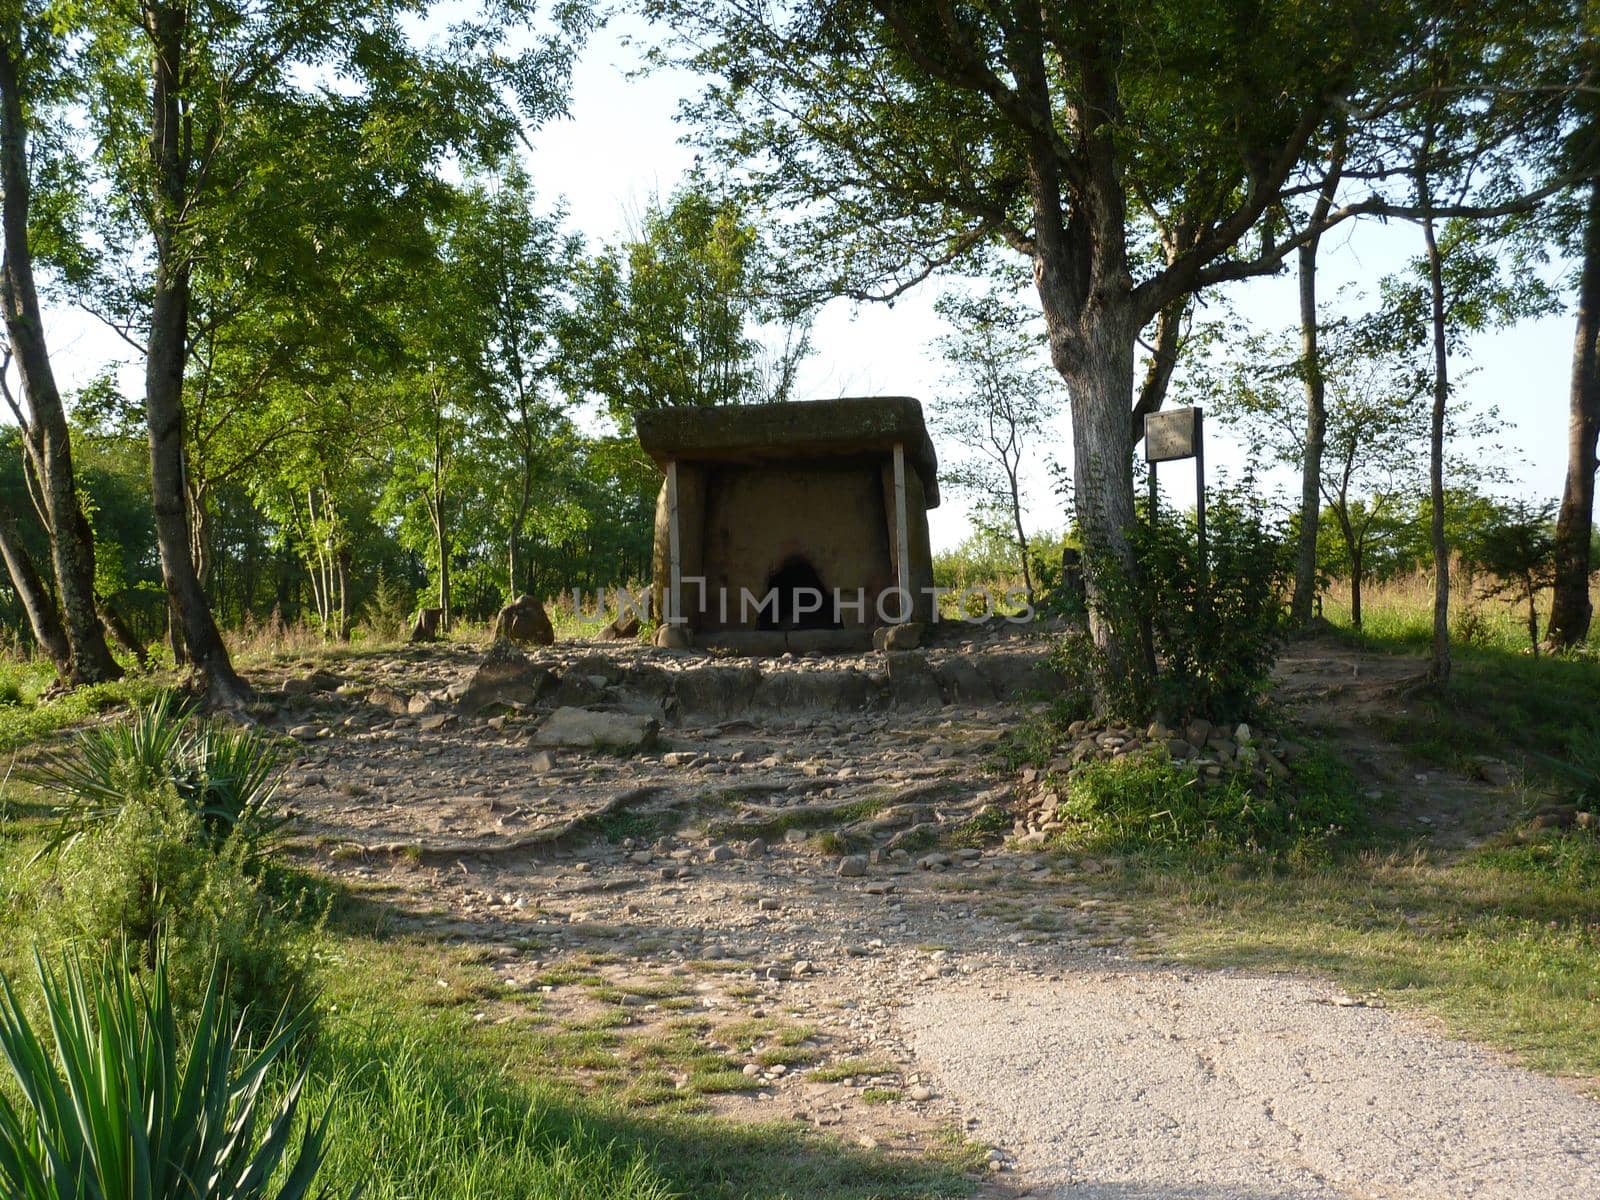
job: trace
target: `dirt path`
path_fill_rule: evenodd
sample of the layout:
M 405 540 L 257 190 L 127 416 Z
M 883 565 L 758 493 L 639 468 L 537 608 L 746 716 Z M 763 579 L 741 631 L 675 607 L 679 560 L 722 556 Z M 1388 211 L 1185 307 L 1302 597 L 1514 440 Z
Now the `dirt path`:
M 985 1131 L 1013 1148 L 1029 1183 L 1042 1195 L 1079 1200 L 1223 1200 L 1335 1200 L 1349 1196 L 1519 1200 L 1600 1195 L 1600 1107 L 1555 1082 L 1506 1065 L 1482 1050 L 1428 1034 L 1406 1017 L 1355 1005 L 1330 985 L 1276 978 L 1090 966 L 1047 986 L 1027 982 L 999 993 L 965 987 L 917 997 L 905 1014 L 915 1052 L 953 1092 L 987 1116 Z
M 895 1152 L 924 1152 L 958 1130 L 990 1151 L 995 1196 L 1203 1197 L 1600 1195 L 1596 1105 L 1386 1013 L 1335 1004 L 1328 985 L 1145 970 L 1130 957 L 1143 929 L 1135 907 L 1096 892 L 1094 859 L 1038 857 L 979 835 L 1008 825 L 1009 783 L 985 762 L 1021 709 L 1005 698 L 1027 681 L 1041 644 L 1005 633 L 944 644 L 912 659 L 804 659 L 755 665 L 625 647 L 569 646 L 537 657 L 538 697 L 473 712 L 462 704 L 482 654 L 459 647 L 343 663 L 331 677 L 290 670 L 278 720 L 303 747 L 289 777 L 307 862 L 367 890 L 417 933 L 478 948 L 513 996 L 535 996 L 537 1016 L 509 998 L 485 1005 L 483 1019 L 602 1033 L 616 1071 L 590 1054 L 574 1075 L 615 1081 L 657 1059 L 650 1088 L 702 1090 L 709 1106 L 734 1118 L 789 1119 Z M 531 731 L 560 703 L 660 721 L 659 742 L 638 752 L 530 746 Z M 651 1050 L 690 1038 L 741 1081 L 708 1089 L 690 1066 Z M 1290 663 L 1306 703 L 1343 678 L 1345 664 Z M 1371 772 L 1404 787 L 1404 767 L 1375 751 Z

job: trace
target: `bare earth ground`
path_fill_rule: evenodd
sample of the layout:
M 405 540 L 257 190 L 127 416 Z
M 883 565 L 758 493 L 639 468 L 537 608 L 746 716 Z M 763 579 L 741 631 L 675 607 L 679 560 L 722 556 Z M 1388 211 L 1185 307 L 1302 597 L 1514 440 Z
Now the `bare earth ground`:
M 580 1023 L 609 1002 L 627 1010 L 613 1028 L 619 1044 L 687 1032 L 711 1049 L 742 1055 L 754 1090 L 709 1096 L 713 1109 L 733 1118 L 797 1120 L 894 1153 L 922 1151 L 957 1128 L 990 1150 L 995 1197 L 1600 1197 L 1600 1108 L 1571 1089 L 1439 1036 L 1420 1021 L 1360 1005 L 1324 982 L 1152 967 L 1131 957 L 1142 928 L 1132 907 L 1096 893 L 1093 859 L 1043 857 L 973 838 L 973 848 L 926 857 L 935 837 L 960 842 L 968 821 L 1010 798 L 1005 778 L 988 770 L 989 753 L 1025 710 L 1010 699 L 1043 643 L 1005 632 L 938 646 L 924 656 L 939 686 L 885 677 L 882 657 L 780 660 L 724 662 L 631 646 L 563 645 L 534 655 L 560 682 L 537 707 L 472 717 L 457 703 L 483 654 L 455 645 L 345 661 L 336 678 L 305 677 L 312 663 L 289 665 L 279 721 L 302 745 L 289 779 L 308 863 L 369 892 L 405 929 L 482 948 L 505 983 L 538 996 L 543 1019 Z M 1402 818 L 1454 845 L 1492 825 L 1511 798 L 1490 784 L 1421 772 L 1358 731 L 1361 704 L 1402 703 L 1408 666 L 1311 642 L 1284 659 L 1282 700 L 1341 740 L 1373 788 L 1417 794 Z M 553 703 L 652 713 L 664 721 L 660 743 L 649 752 L 535 751 L 529 737 Z M 826 835 L 841 831 L 876 849 L 861 874 L 843 876 Z M 519 1021 L 516 1005 L 485 1005 L 484 1020 Z M 742 1052 L 754 1020 L 769 1037 Z

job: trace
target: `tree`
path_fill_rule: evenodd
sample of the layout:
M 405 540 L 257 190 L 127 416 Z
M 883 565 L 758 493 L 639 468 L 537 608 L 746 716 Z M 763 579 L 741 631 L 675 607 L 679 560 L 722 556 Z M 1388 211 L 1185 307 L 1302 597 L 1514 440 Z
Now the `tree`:
M 628 426 L 635 411 L 672 406 L 702 406 L 789 399 L 797 365 L 810 351 L 805 319 L 767 303 L 772 264 L 759 232 L 737 201 L 696 180 L 646 210 L 637 232 L 617 246 L 603 250 L 583 271 L 576 324 L 583 332 L 581 356 L 588 366 L 576 374 L 577 385 L 600 396 L 619 421 Z M 777 321 L 784 335 L 775 348 L 764 347 L 758 328 L 764 321 Z
M 533 185 L 519 165 L 508 161 L 493 174 L 472 180 L 450 217 L 445 237 L 447 265 L 454 274 L 457 299 L 473 317 L 473 369 L 497 439 L 511 454 L 516 488 L 493 490 L 506 501 L 498 506 L 505 533 L 507 600 L 517 597 L 527 584 L 522 548 L 540 474 L 549 472 L 551 434 L 567 398 L 558 388 L 564 367 L 562 337 L 573 330 L 560 301 L 581 253 L 581 241 L 560 234 L 561 211 L 545 217 L 535 212 Z
M 106 644 L 95 604 L 94 538 L 78 502 L 66 412 L 51 366 L 35 279 L 30 209 L 34 170 L 29 160 L 29 110 L 48 104 L 64 85 L 54 66 L 63 51 L 51 18 L 9 3 L 0 17 L 0 191 L 3 195 L 3 259 L 0 263 L 0 298 L 10 343 L 0 375 L 6 401 L 21 430 L 39 512 L 50 543 L 50 554 L 63 621 L 43 616 L 43 599 L 25 574 L 12 573 L 19 593 L 30 592 L 29 609 L 36 631 L 52 635 L 57 624 L 63 627 L 69 654 L 62 677 L 72 684 L 113 680 L 123 673 Z M 21 382 L 21 403 L 4 380 L 14 356 Z M 23 563 L 7 555 L 8 566 Z
M 1449 583 L 1451 544 L 1449 529 L 1448 451 L 1452 389 L 1449 361 L 1467 356 L 1466 335 L 1550 310 L 1552 293 L 1535 275 L 1505 270 L 1493 227 L 1456 219 L 1435 234 L 1431 220 L 1423 221 L 1425 253 L 1403 272 L 1381 281 L 1381 311 L 1373 317 L 1368 335 L 1376 343 L 1410 354 L 1413 374 L 1428 396 L 1430 529 L 1434 601 L 1429 677 L 1436 683 L 1445 683 L 1450 676 Z
M 308 116 L 313 128 L 340 117 L 412 167 L 410 181 L 437 177 L 447 158 L 505 154 L 524 126 L 561 112 L 572 41 L 588 20 L 582 8 L 562 6 L 555 36 L 509 39 L 533 19 L 527 0 L 504 0 L 483 11 L 455 12 L 436 40 L 423 46 L 403 32 L 418 8 L 391 0 L 346 0 L 333 4 L 289 3 L 263 10 L 232 0 L 198 10 L 169 0 L 142 0 L 136 9 L 91 7 L 85 59 L 90 79 L 85 106 L 95 123 L 108 198 L 104 241 L 130 246 L 143 269 L 130 290 L 145 352 L 145 408 L 151 459 L 151 485 L 164 579 L 188 654 L 216 701 L 236 704 L 251 694 L 229 660 L 194 562 L 185 479 L 185 383 L 193 351 L 196 284 L 227 269 L 230 230 L 281 222 L 283 196 L 272 166 L 282 158 L 281 137 Z M 387 177 L 382 154 L 368 161 L 367 187 L 385 190 L 408 182 Z M 314 260 L 317 228 L 292 228 L 289 245 Z M 150 123 L 139 123 L 130 98 L 148 88 Z
M 1492 577 L 1482 591 L 1485 596 L 1500 596 L 1524 607 L 1531 652 L 1537 656 L 1540 642 L 1537 601 L 1539 593 L 1554 583 L 1556 543 L 1554 531 L 1555 505 L 1519 501 L 1497 507 L 1496 519 L 1463 548 L 1471 563 Z
M 1369 540 L 1376 529 L 1423 486 L 1425 475 L 1418 462 L 1428 433 L 1420 403 L 1421 383 L 1409 364 L 1383 352 L 1357 322 L 1343 320 L 1319 325 L 1315 340 L 1322 398 L 1322 463 L 1317 475 L 1318 497 L 1337 524 L 1352 594 L 1352 624 L 1360 629 Z M 1187 385 L 1212 401 L 1217 419 L 1241 431 L 1245 441 L 1267 460 L 1298 469 L 1305 463 L 1312 434 L 1303 418 L 1304 330 L 1234 339 L 1235 351 L 1219 372 L 1201 372 Z
M 967 454 L 947 470 L 955 484 L 976 498 L 980 514 L 999 517 L 1011 529 L 1008 538 L 1014 546 L 1030 604 L 1035 600 L 1028 541 L 1023 522 L 1021 466 L 1054 409 L 1051 381 L 1040 360 L 1037 335 L 1029 328 L 1029 316 L 1004 294 L 992 289 L 980 295 L 945 294 L 935 308 L 954 328 L 939 340 L 940 350 L 950 368 L 951 389 L 934 413 L 936 427 Z
M 1594 497 L 1597 462 L 1597 440 L 1600 436 L 1600 177 L 1590 182 L 1581 231 L 1574 344 L 1569 403 L 1568 463 L 1557 520 L 1553 603 L 1547 635 L 1552 648 L 1565 648 L 1581 644 L 1589 635 L 1592 617 L 1590 582 L 1594 568 L 1591 552 L 1594 529 Z
M 1393 148 L 1368 133 L 1440 91 L 1392 72 L 1422 37 L 1416 4 L 1260 4 L 1243 14 L 1232 5 L 1089 2 L 1069 6 L 845 0 L 819 5 L 756 7 L 733 0 L 651 0 L 648 10 L 676 30 L 676 61 L 713 81 L 689 108 L 711 153 L 749 172 L 751 197 L 766 208 L 799 214 L 783 233 L 792 257 L 819 264 L 807 284 L 813 292 L 889 300 L 999 240 L 1030 262 L 1047 328 L 1050 357 L 1071 395 L 1076 513 L 1084 537 L 1133 572 L 1127 534 L 1134 520 L 1131 419 L 1137 339 L 1153 321 L 1171 329 L 1188 296 L 1218 283 L 1269 273 L 1320 231 L 1359 214 L 1416 214 L 1418 201 L 1390 196 Z M 1342 177 L 1372 190 L 1319 214 L 1305 208 L 1326 186 L 1330 146 L 1349 137 Z M 1496 31 L 1520 18 L 1510 5 L 1477 6 L 1463 23 Z M 1118 639 L 1102 622 L 1096 632 L 1105 650 L 1140 658 L 1138 640 Z

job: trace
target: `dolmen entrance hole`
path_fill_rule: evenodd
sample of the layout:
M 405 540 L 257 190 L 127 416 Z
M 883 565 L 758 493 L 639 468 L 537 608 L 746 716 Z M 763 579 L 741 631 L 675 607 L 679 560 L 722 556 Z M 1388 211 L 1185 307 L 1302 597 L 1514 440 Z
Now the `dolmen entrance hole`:
M 835 599 L 811 564 L 803 556 L 793 556 L 785 561 L 768 579 L 766 592 L 775 597 L 770 618 L 764 608 L 758 627 L 768 630 L 840 629 Z
M 671 624 L 678 642 L 756 654 L 780 654 L 787 650 L 855 650 L 869 647 L 874 627 L 930 617 L 932 574 L 927 512 L 939 503 L 936 456 L 917 400 L 904 397 L 874 397 L 777 404 L 655 410 L 637 415 L 638 440 L 664 474 L 657 506 L 653 566 L 653 599 L 656 613 L 681 618 Z M 823 593 L 818 608 L 811 590 Z

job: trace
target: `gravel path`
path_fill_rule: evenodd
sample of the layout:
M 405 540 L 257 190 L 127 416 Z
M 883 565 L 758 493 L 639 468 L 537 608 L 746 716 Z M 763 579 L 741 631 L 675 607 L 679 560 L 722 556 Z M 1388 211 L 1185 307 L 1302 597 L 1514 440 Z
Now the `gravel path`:
M 1017 1154 L 1017 1182 L 1035 1188 L 1033 1195 L 1084 1200 L 1322 1200 L 1326 1198 L 1600 1198 L 1600 1106 L 1552 1080 L 1507 1065 L 1486 1051 L 1432 1034 L 1410 1017 L 1354 1005 L 1329 984 L 1216 973 L 1087 969 L 1048 983 L 1026 983 L 1002 993 L 979 986 L 931 991 L 915 999 L 905 1014 L 914 1049 L 948 1092 L 982 1120 L 982 1133 Z

